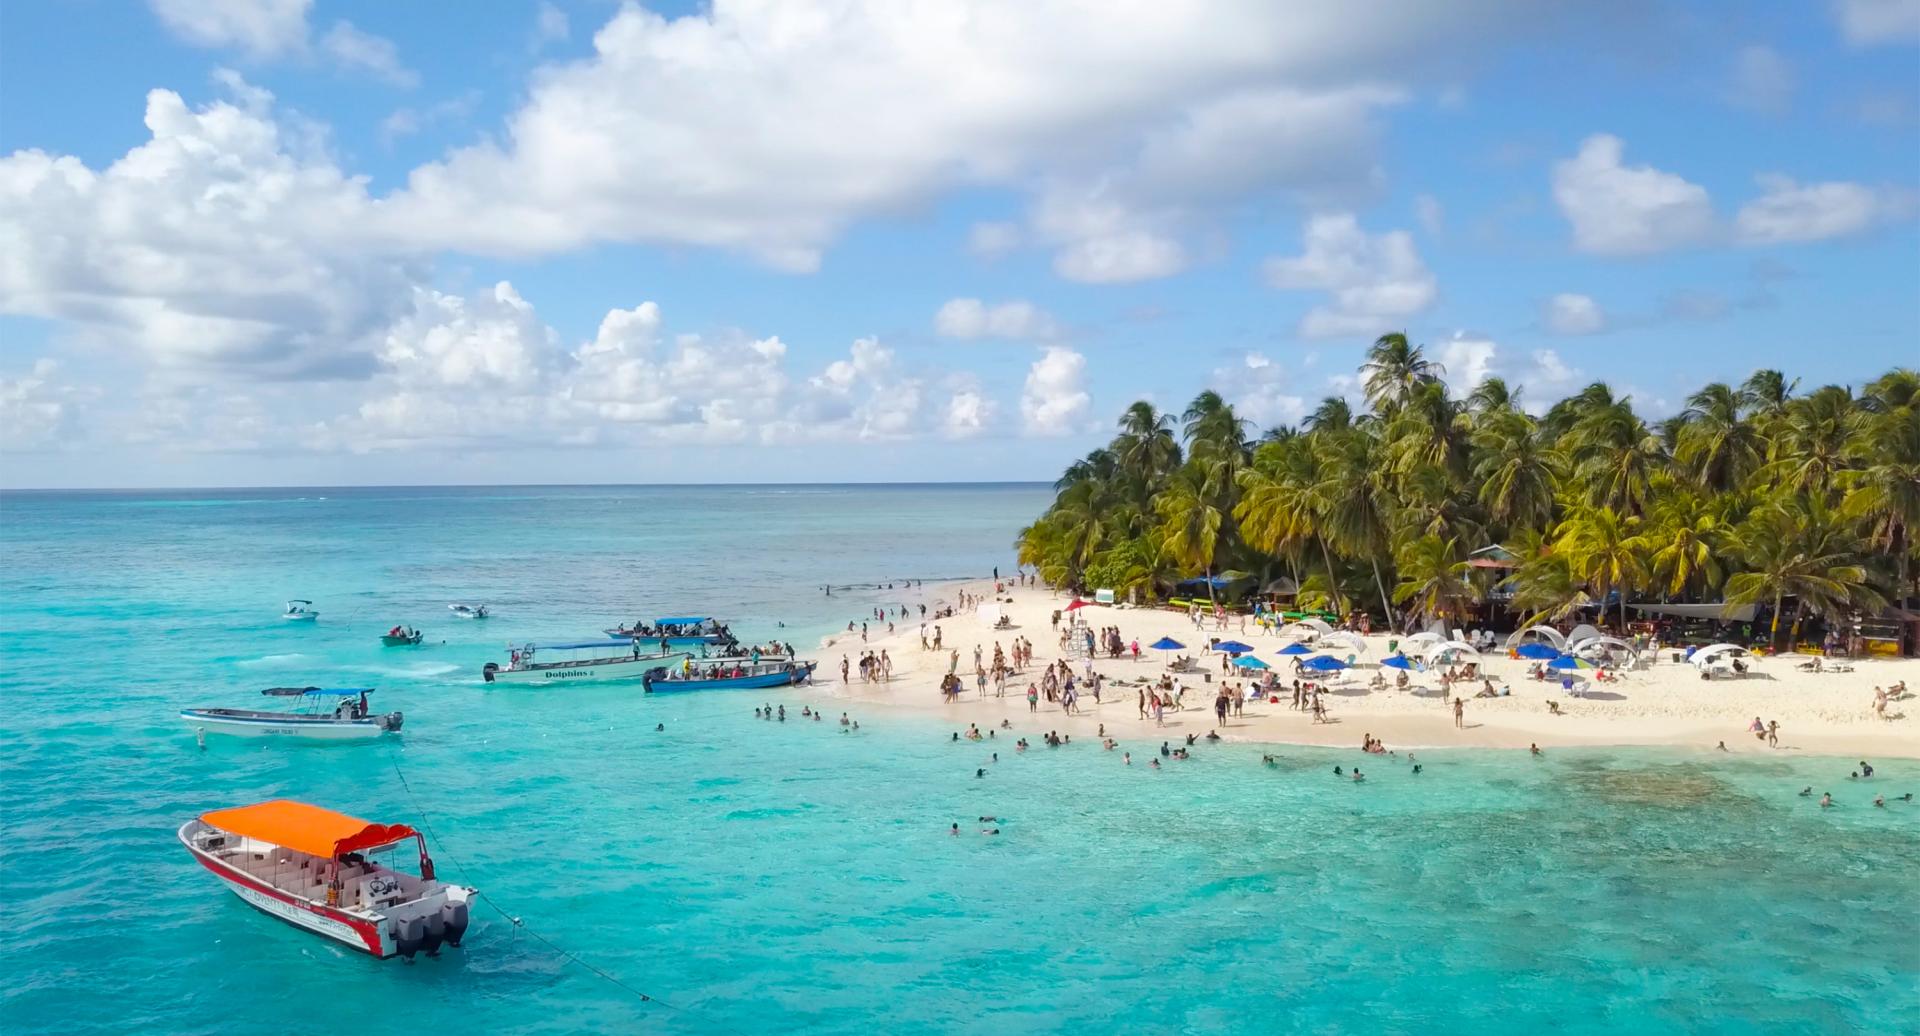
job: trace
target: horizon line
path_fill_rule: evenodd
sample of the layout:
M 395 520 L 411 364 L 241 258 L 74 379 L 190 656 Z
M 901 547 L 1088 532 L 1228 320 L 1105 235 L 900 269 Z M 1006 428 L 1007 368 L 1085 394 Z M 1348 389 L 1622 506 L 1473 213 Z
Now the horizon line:
M 530 489 L 637 488 L 757 488 L 780 487 L 898 487 L 1053 486 L 1051 480 L 1025 480 L 875 481 L 782 481 L 702 482 L 616 482 L 548 483 L 537 482 L 459 483 L 270 484 L 109 486 L 67 487 L 45 486 L 0 486 L 0 494 L 111 493 L 162 492 L 412 489 Z

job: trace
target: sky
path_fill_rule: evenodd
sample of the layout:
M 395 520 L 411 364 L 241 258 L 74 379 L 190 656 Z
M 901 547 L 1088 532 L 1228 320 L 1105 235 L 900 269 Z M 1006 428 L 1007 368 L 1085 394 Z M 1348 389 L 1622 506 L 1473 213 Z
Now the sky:
M 0 6 L 0 486 L 25 487 L 1047 479 L 1110 435 L 1120 410 L 1139 397 L 1177 411 L 1201 389 L 1217 389 L 1259 428 L 1295 422 L 1327 395 L 1350 395 L 1367 344 L 1401 330 L 1442 363 L 1457 392 L 1500 375 L 1534 408 L 1602 379 L 1651 417 L 1672 415 L 1699 385 L 1775 366 L 1809 384 L 1862 382 L 1920 355 L 1920 0 L 1817 0 L 1778 4 L 1468 0 L 980 2 L 780 0 L 429 5 L 309 0 L 70 0 Z

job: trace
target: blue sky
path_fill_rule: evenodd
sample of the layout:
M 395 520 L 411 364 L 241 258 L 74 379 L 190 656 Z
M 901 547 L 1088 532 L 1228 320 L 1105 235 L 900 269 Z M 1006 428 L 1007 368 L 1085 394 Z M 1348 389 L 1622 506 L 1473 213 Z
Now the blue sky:
M 1176 408 L 1201 388 L 1218 388 L 1261 424 L 1292 421 L 1324 395 L 1351 393 L 1353 368 L 1375 334 L 1403 329 L 1445 362 L 1457 387 L 1497 373 L 1539 405 L 1599 378 L 1663 417 L 1701 383 L 1776 365 L 1809 383 L 1858 382 L 1920 355 L 1920 0 L 1783 4 L 1377 3 L 782 3 L 465 5 L 457 17 L 429 7 L 302 0 L 75 0 L 0 9 L 0 477 L 5 486 L 1046 478 L 1105 436 L 1121 407 L 1141 395 Z

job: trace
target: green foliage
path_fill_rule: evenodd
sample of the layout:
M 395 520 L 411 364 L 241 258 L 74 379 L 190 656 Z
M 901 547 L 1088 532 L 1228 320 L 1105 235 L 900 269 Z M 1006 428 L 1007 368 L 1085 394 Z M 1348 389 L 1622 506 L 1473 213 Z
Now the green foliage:
M 1629 596 L 1766 602 L 1792 627 L 1806 613 L 1840 616 L 1912 595 L 1920 513 L 1920 373 L 1892 370 L 1859 391 L 1829 385 L 1805 391 L 1780 371 L 1759 370 L 1739 385 L 1711 383 L 1689 397 L 1685 411 L 1655 425 L 1601 381 L 1553 404 L 1537 419 L 1522 408 L 1523 389 L 1489 378 L 1461 397 L 1448 390 L 1443 370 L 1401 334 L 1375 341 L 1360 372 L 1367 405 L 1329 397 L 1294 426 L 1256 434 L 1219 392 L 1205 391 L 1175 415 L 1142 400 L 1125 410 L 1113 441 L 1068 466 L 1049 511 L 1019 535 L 1020 559 L 1053 583 L 1162 596 L 1180 579 L 1234 569 L 1298 579 L 1303 604 L 1458 618 L 1497 580 L 1465 563 L 1474 548 L 1504 543 L 1520 566 L 1496 577 L 1531 621 L 1556 621 L 1617 592 L 1623 622 Z

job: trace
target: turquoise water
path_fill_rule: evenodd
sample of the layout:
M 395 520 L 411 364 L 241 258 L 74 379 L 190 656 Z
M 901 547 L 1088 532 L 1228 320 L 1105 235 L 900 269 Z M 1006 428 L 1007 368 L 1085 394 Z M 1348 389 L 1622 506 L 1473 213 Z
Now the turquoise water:
M 819 595 L 819 584 L 976 575 L 1010 563 L 1012 533 L 1045 503 L 1041 487 L 394 490 L 0 497 L 0 604 L 6 749 L 1 755 L 0 1029 L 30 1033 L 399 1031 L 755 1033 L 1088 1032 L 1892 1032 L 1920 1030 L 1920 806 L 1869 807 L 1872 792 L 1920 791 L 1920 766 L 1887 760 L 1869 785 L 1846 780 L 1852 760 L 1786 757 L 1742 761 L 1667 751 L 1422 753 L 1427 772 L 1370 757 L 1360 786 L 1330 775 L 1357 753 L 1287 748 L 1273 769 L 1250 747 L 1206 748 L 1158 773 L 1087 745 L 1014 754 L 1010 743 L 952 745 L 940 720 L 873 712 L 853 736 L 827 724 L 754 720 L 759 701 L 801 706 L 819 691 L 638 697 L 631 688 L 486 689 L 476 675 L 506 640 L 582 637 L 615 620 L 683 610 L 738 617 L 748 632 L 807 644 L 888 594 Z M 173 840 L 178 822 L 207 809 L 284 794 L 388 820 L 430 820 L 443 877 L 466 877 L 527 924 L 523 931 L 482 907 L 464 948 L 414 965 L 370 960 L 257 914 L 208 878 Z M 184 705 L 245 705 L 259 687 L 295 681 L 378 685 L 377 703 L 407 712 L 405 735 L 389 745 L 337 747 L 212 739 L 204 752 L 173 712 Z M 673 1006 L 644 1002 L 550 952 L 532 930 Z M 426 647 L 382 650 L 376 635 L 398 621 L 426 628 Z M 313 597 L 323 617 L 312 629 L 278 621 L 283 598 Z M 492 603 L 496 619 L 463 624 L 444 611 L 456 599 Z M 1826 812 L 1794 793 L 1811 783 L 1841 803 Z M 999 837 L 975 834 L 981 814 L 1001 817 Z

